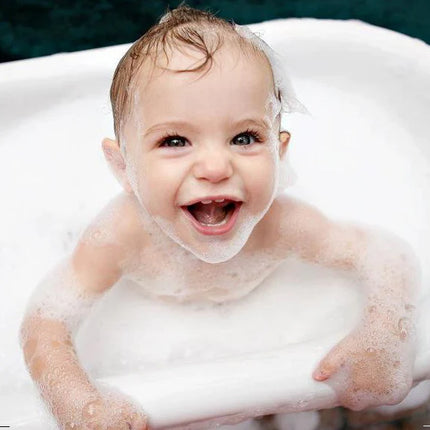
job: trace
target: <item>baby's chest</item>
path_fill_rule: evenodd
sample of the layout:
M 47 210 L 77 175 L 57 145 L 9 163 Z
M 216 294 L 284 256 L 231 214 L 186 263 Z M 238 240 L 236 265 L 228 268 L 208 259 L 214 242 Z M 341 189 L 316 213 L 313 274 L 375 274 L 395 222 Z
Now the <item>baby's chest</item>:
M 239 255 L 227 262 L 216 264 L 208 264 L 200 261 L 189 255 L 185 250 L 173 253 L 169 253 L 158 249 L 154 249 L 142 253 L 134 267 L 126 277 L 136 283 L 141 290 L 149 295 L 173 301 L 183 301 L 206 300 L 214 302 L 222 302 L 236 299 L 246 295 L 259 285 L 278 265 L 281 261 L 265 253 L 261 252 Z

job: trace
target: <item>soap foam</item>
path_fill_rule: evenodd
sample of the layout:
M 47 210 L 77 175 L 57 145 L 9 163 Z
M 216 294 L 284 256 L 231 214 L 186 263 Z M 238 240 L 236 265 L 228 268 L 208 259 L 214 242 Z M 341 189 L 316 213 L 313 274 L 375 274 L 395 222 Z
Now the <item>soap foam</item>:
M 154 219 L 163 231 L 166 234 L 174 241 L 187 250 L 200 260 L 208 263 L 215 264 L 227 261 L 239 253 L 249 238 L 255 226 L 264 215 L 268 208 L 258 216 L 249 214 L 242 217 L 240 213 L 237 222 L 237 229 L 233 237 L 227 241 L 214 236 L 207 236 L 201 240 L 202 244 L 198 248 L 190 244 L 186 243 L 179 237 L 170 221 L 156 215 Z
M 85 292 L 74 271 L 69 258 L 60 261 L 38 284 L 30 297 L 26 311 L 27 316 L 35 316 L 64 322 L 73 335 L 81 323 L 89 313 L 95 302 L 100 298 L 101 294 L 91 293 Z
M 421 266 L 410 245 L 399 237 L 381 228 L 368 227 L 366 235 L 366 247 L 357 262 L 357 273 L 366 297 L 366 302 L 361 321 L 349 336 L 341 344 L 343 349 L 344 359 L 336 373 L 327 382 L 337 392 L 339 404 L 354 410 L 361 410 L 369 406 L 392 405 L 399 403 L 408 393 L 411 388 L 413 367 L 415 360 L 417 339 L 415 327 L 417 300 L 421 279 Z
M 73 429 L 96 424 L 98 429 L 107 430 L 113 425 L 124 425 L 129 421 L 131 429 L 140 430 L 145 421 L 143 411 L 132 399 L 115 390 L 104 386 L 97 386 L 97 389 L 88 388 L 87 383 L 83 384 L 80 375 L 73 374 L 70 369 L 79 367 L 72 340 L 81 324 L 88 315 L 94 304 L 101 294 L 85 292 L 75 272 L 69 259 L 63 259 L 41 280 L 30 298 L 27 308 L 25 322 L 22 327 L 20 340 L 25 349 L 28 366 L 43 398 L 49 410 L 58 421 L 62 428 Z M 35 317 L 50 320 L 50 338 L 42 336 L 36 331 L 30 329 Z M 62 327 L 63 323 L 69 331 L 65 333 Z M 59 322 L 58 331 L 55 327 L 55 322 Z
M 414 360 L 413 348 L 405 344 L 403 347 L 392 343 L 388 336 L 385 340 L 379 331 L 374 334 L 366 330 L 362 336 L 355 336 L 353 344 L 348 345 L 345 352 L 345 360 L 337 372 L 326 381 L 336 392 L 339 404 L 354 410 L 361 410 L 369 406 L 392 405 L 399 403 L 408 393 L 412 385 L 412 375 Z
M 67 374 L 64 374 L 64 380 L 61 388 L 56 387 L 56 396 L 54 401 L 46 404 L 52 415 L 56 418 L 61 428 L 68 430 L 93 428 L 100 430 L 118 429 L 143 430 L 147 420 L 146 415 L 140 405 L 131 397 L 109 386 L 96 383 L 97 391 L 86 392 L 81 390 L 78 384 L 72 378 L 67 378 Z M 48 394 L 52 387 L 42 386 L 41 389 L 42 396 L 46 396 L 47 400 L 53 396 Z
M 248 26 L 235 24 L 235 29 L 238 34 L 250 42 L 258 49 L 264 53 L 270 64 L 272 70 L 275 89 L 275 93 L 280 95 L 280 100 L 273 94 L 271 93 L 267 104 L 270 108 L 271 122 L 274 123 L 276 117 L 296 112 L 305 114 L 309 114 L 308 109 L 297 97 L 285 67 L 285 60 L 274 50 L 257 34 L 253 32 Z M 293 185 L 297 182 L 297 175 L 290 162 L 289 150 L 288 149 L 281 162 L 279 171 L 280 175 L 276 196 L 280 195 L 285 189 Z
M 294 113 L 292 112 L 308 113 L 307 109 L 298 99 L 288 76 L 284 65 L 285 63 L 282 59 L 279 54 L 274 51 L 270 46 L 247 26 L 235 24 L 235 30 L 239 35 L 251 43 L 265 54 L 271 66 L 273 74 L 275 89 L 280 91 L 281 103 L 280 112 L 285 113 Z M 274 110 L 277 110 L 277 103 L 274 104 Z

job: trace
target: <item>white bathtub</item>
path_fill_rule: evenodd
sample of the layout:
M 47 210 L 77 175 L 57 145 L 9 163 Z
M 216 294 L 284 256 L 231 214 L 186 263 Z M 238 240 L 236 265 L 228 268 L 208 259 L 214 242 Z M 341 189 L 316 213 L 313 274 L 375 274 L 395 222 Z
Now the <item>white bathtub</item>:
M 350 330 L 358 319 L 362 300 L 360 289 L 348 276 L 290 260 L 243 301 L 214 307 L 166 305 L 144 298 L 133 285 L 121 283 L 106 296 L 82 328 L 77 339 L 77 347 L 84 366 L 95 379 L 120 388 L 143 405 L 154 428 L 189 426 L 201 429 L 212 424 L 238 421 L 265 413 L 301 411 L 332 407 L 337 401 L 329 385 L 313 381 L 310 374 L 324 354 Z M 430 107 L 430 47 L 421 41 L 355 21 L 327 21 L 303 19 L 273 21 L 252 26 L 284 57 L 298 95 L 312 115 L 295 114 L 285 118 L 285 124 L 292 133 L 290 156 L 299 181 L 286 192 L 319 206 L 328 216 L 387 228 L 407 240 L 418 254 L 424 271 L 418 332 L 420 341 L 414 374 L 416 383 L 430 378 L 430 217 L 430 146 L 428 130 Z M 100 146 L 101 137 L 113 135 L 108 97 L 109 82 L 114 68 L 127 45 L 0 64 L 0 179 L 3 204 L 0 240 L 0 366 L 0 425 L 9 425 L 14 429 L 45 429 L 51 426 L 27 374 L 17 340 L 18 328 L 29 293 L 48 269 L 70 251 L 84 225 L 120 189 L 106 168 Z M 430 393 L 427 382 L 418 385 L 397 408 L 419 403 Z

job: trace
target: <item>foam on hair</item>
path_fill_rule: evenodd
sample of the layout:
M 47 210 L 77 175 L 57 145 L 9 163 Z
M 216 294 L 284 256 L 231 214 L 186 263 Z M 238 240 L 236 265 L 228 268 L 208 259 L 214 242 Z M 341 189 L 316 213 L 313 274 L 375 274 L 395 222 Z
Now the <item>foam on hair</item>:
M 268 105 L 272 118 L 273 123 L 278 116 L 296 112 L 300 113 L 308 114 L 307 108 L 299 101 L 280 57 L 266 42 L 251 30 L 248 26 L 235 24 L 234 28 L 236 32 L 264 54 L 270 64 L 272 71 L 276 97 L 274 94 L 270 94 Z M 279 165 L 279 179 L 277 183 L 277 187 L 276 196 L 280 195 L 286 188 L 295 184 L 297 180 L 297 175 L 291 165 L 289 151 L 287 151 Z
M 274 105 L 275 115 L 285 113 L 294 113 L 292 112 L 308 113 L 306 108 L 298 99 L 282 62 L 279 56 L 266 42 L 251 30 L 248 26 L 235 24 L 234 27 L 235 31 L 243 38 L 248 41 L 265 55 L 271 66 L 274 81 L 275 93 L 278 97 Z

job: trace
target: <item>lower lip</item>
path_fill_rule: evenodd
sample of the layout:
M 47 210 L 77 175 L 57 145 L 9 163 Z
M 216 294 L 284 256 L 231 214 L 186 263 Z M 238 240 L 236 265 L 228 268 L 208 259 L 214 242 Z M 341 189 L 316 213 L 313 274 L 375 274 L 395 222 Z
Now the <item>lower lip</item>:
M 222 235 L 227 233 L 232 230 L 236 222 L 242 203 L 240 203 L 235 205 L 235 208 L 228 221 L 224 225 L 216 226 L 204 225 L 198 222 L 188 210 L 183 208 L 182 209 L 187 217 L 191 222 L 198 232 L 205 235 Z

